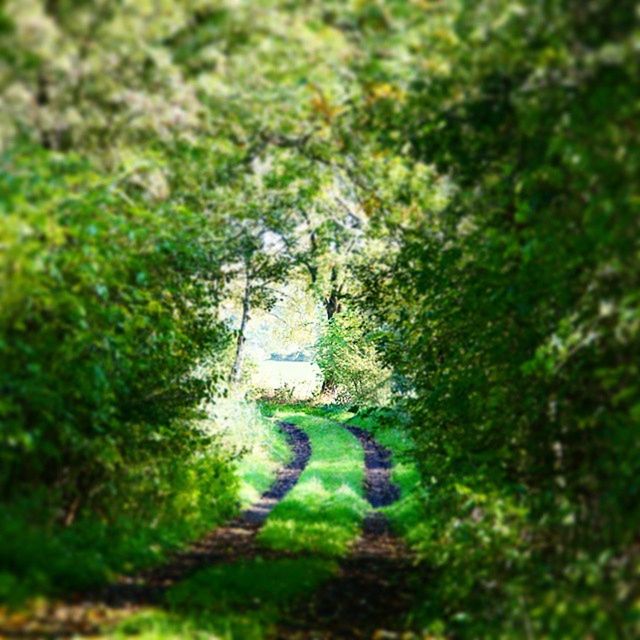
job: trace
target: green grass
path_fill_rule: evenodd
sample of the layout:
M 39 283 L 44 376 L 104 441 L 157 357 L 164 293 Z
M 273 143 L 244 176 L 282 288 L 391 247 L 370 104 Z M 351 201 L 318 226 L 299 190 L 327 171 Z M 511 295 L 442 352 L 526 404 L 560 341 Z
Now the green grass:
M 272 484 L 279 468 L 287 463 L 292 458 L 292 453 L 286 442 L 286 438 L 274 422 L 262 417 L 260 419 L 268 423 L 264 428 L 265 440 L 244 455 L 237 465 L 237 473 L 240 481 L 239 498 L 242 507 L 246 507 L 257 501 L 260 497 Z
M 427 497 L 413 453 L 414 446 L 406 428 L 405 417 L 402 413 L 389 409 L 364 409 L 357 413 L 349 406 L 330 405 L 326 406 L 307 406 L 303 408 L 306 413 L 345 424 L 349 424 L 360 427 L 372 433 L 378 442 L 391 450 L 393 466 L 390 479 L 400 488 L 400 499 L 391 505 L 378 509 L 387 516 L 394 531 L 407 539 L 409 543 L 419 542 L 423 536 L 423 527 L 425 520 L 425 504 Z
M 359 535 L 363 517 L 370 507 L 363 497 L 364 459 L 362 448 L 356 438 L 333 421 L 301 413 L 277 413 L 277 418 L 291 422 L 304 429 L 310 438 L 313 454 L 310 462 L 292 491 L 276 506 L 259 535 L 260 543 L 277 550 L 304 551 L 331 556 L 340 556 L 346 553 L 349 546 Z
M 354 425 L 363 428 L 372 433 L 378 442 L 391 450 L 393 466 L 391 475 L 392 481 L 400 487 L 400 499 L 392 505 L 379 509 L 387 516 L 394 531 L 405 538 L 412 545 L 421 542 L 424 536 L 425 506 L 428 496 L 421 479 L 414 455 L 414 445 L 405 424 L 406 416 L 400 412 L 390 409 L 365 409 L 357 412 L 349 405 L 333 405 L 319 406 L 296 404 L 281 406 L 265 404 L 263 408 L 264 413 L 277 415 L 279 411 L 290 412 L 302 416 L 319 418 L 330 422 Z M 357 489 L 361 490 L 361 483 Z
M 165 610 L 149 609 L 133 615 L 102 636 L 114 640 L 121 640 L 125 638 L 133 638 L 140 640 L 263 640 L 270 624 L 256 616 L 253 612 L 221 614 L 206 612 L 198 612 L 188 614 Z
M 255 609 L 285 606 L 296 598 L 300 593 L 304 594 L 314 590 L 318 585 L 332 575 L 336 568 L 335 562 L 320 558 L 285 558 L 272 560 L 254 559 L 212 567 L 202 571 L 172 588 L 167 595 L 167 601 L 172 609 L 227 611 L 231 607 Z

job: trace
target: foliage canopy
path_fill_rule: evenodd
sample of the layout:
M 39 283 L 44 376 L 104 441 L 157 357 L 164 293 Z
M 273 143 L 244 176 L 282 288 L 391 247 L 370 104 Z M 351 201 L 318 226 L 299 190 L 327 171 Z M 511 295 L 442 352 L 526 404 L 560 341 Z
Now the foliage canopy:
M 221 388 L 230 333 L 217 314 L 221 301 L 245 276 L 248 306 L 270 307 L 272 284 L 304 276 L 330 320 L 318 354 L 327 377 L 347 385 L 357 401 L 373 401 L 381 364 L 392 373 L 398 404 L 408 413 L 428 509 L 410 537 L 424 560 L 434 567 L 425 615 L 432 631 L 463 637 L 631 637 L 638 631 L 640 350 L 638 10 L 636 0 L 495 0 L 211 1 L 10 1 L 0 11 L 0 138 L 3 148 L 0 182 L 0 463 L 0 493 L 8 501 L 27 488 L 55 487 L 57 498 L 50 520 L 70 524 L 80 512 L 95 513 L 134 481 L 122 469 L 145 470 L 159 461 L 188 465 L 213 448 L 197 419 L 198 410 Z

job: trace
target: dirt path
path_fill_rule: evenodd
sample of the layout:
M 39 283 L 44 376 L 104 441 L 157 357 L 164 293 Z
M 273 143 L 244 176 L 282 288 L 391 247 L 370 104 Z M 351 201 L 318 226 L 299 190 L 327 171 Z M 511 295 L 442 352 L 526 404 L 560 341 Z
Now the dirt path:
M 310 600 L 293 612 L 288 622 L 280 626 L 275 637 L 278 640 L 339 640 L 408 638 L 404 616 L 410 610 L 414 595 L 412 556 L 404 543 L 391 532 L 387 518 L 379 511 L 372 511 L 365 517 L 362 534 L 347 558 L 341 561 L 338 575 L 323 586 Z M 373 508 L 390 505 L 400 497 L 399 488 L 391 482 L 391 452 L 377 442 L 369 432 L 354 426 L 344 425 L 362 444 L 365 455 L 365 496 Z
M 219 527 L 184 551 L 177 553 L 161 566 L 130 576 L 123 576 L 117 582 L 95 593 L 77 594 L 67 601 L 50 602 L 35 610 L 26 618 L 22 615 L 0 622 L 0 638 L 64 638 L 99 635 L 100 626 L 131 614 L 141 606 L 161 603 L 164 591 L 199 570 L 218 562 L 231 562 L 237 559 L 253 557 L 258 553 L 257 533 L 271 511 L 295 485 L 311 456 L 311 444 L 306 433 L 294 425 L 282 421 L 279 425 L 293 454 L 292 460 L 279 470 L 275 481 L 259 500 L 227 525 Z M 266 555 L 261 548 L 260 555 Z
M 309 438 L 305 432 L 291 423 L 280 422 L 279 426 L 286 436 L 287 442 L 294 454 L 293 459 L 279 471 L 276 480 L 269 490 L 264 493 L 260 500 L 243 513 L 240 520 L 248 526 L 259 526 L 263 524 L 271 511 L 297 483 L 302 472 L 309 462 L 312 450 Z
M 391 471 L 392 467 L 391 456 L 391 451 L 377 442 L 369 432 L 361 428 L 350 425 L 345 425 L 346 429 L 352 433 L 361 442 L 365 456 L 365 495 L 372 507 L 376 508 L 390 505 L 398 499 L 400 495 L 399 488 L 391 482 Z
M 362 534 L 347 557 L 339 563 L 339 572 L 305 601 L 293 606 L 272 637 L 279 640 L 335 640 L 412 638 L 406 631 L 404 616 L 411 608 L 413 595 L 411 554 L 400 539 L 393 535 L 386 517 L 375 509 L 391 504 L 399 498 L 399 489 L 391 480 L 392 463 L 390 451 L 381 445 L 366 431 L 354 426 L 344 425 L 361 443 L 365 456 L 364 493 L 373 510 L 364 518 Z M 258 531 L 274 507 L 295 485 L 311 457 L 311 445 L 308 435 L 294 424 L 279 423 L 293 454 L 293 459 L 280 470 L 274 483 L 257 502 L 228 524 L 215 530 L 183 552 L 178 553 L 162 566 L 127 577 L 94 594 L 81 594 L 73 601 L 50 603 L 29 618 L 0 626 L 0 638 L 61 638 L 99 636 L 101 627 L 108 626 L 148 605 L 162 605 L 165 591 L 194 573 L 217 563 L 227 563 L 257 557 L 280 558 L 291 554 L 261 548 L 256 539 Z
M 102 599 L 107 601 L 111 606 L 121 606 L 131 604 L 156 604 L 161 602 L 163 593 L 169 588 L 199 570 L 221 561 L 227 562 L 256 555 L 257 550 L 256 535 L 271 511 L 295 485 L 311 456 L 311 447 L 309 438 L 304 431 L 292 424 L 281 422 L 278 427 L 284 432 L 287 442 L 293 453 L 293 459 L 279 470 L 275 481 L 259 500 L 247 509 L 237 518 L 226 525 L 216 529 L 185 551 L 178 553 L 167 563 L 157 568 L 134 576 L 124 577 L 116 583 L 108 588 Z

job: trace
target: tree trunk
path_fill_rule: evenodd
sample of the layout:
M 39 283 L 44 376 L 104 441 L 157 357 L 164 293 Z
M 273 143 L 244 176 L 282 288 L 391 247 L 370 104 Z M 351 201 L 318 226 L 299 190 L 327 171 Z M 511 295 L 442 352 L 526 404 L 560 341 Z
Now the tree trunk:
M 342 304 L 340 300 L 340 296 L 338 291 L 334 289 L 330 294 L 324 301 L 325 311 L 326 309 L 327 319 L 330 321 L 336 313 L 340 312 L 342 308 Z
M 339 313 L 342 309 L 341 294 L 342 296 L 342 286 L 338 284 L 338 269 L 335 265 L 331 267 L 330 281 L 331 287 L 329 295 L 324 300 L 325 309 L 327 314 L 327 319 L 330 321 L 336 313 Z
M 337 284 L 338 276 L 338 269 L 334 266 L 331 271 L 331 289 L 329 294 L 323 301 L 328 321 L 331 321 L 334 316 L 342 310 L 341 294 L 343 289 Z M 321 394 L 335 396 L 337 390 L 334 382 L 330 381 L 323 377 L 321 389 Z
M 242 313 L 240 326 L 237 339 L 235 356 L 230 375 L 230 379 L 231 383 L 235 384 L 239 382 L 241 376 L 241 372 L 244 355 L 244 349 L 246 341 L 246 327 L 249 319 L 250 305 L 251 279 L 247 268 L 245 287 L 242 304 Z

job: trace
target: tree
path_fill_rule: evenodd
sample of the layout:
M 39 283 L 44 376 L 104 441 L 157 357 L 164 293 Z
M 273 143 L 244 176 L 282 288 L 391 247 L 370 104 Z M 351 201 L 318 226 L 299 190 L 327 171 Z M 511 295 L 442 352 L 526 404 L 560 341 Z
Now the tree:
M 239 383 L 244 355 L 244 350 L 246 339 L 246 331 L 252 309 L 256 308 L 269 310 L 277 301 L 277 292 L 271 287 L 283 278 L 288 268 L 288 264 L 272 253 L 265 251 L 264 242 L 264 236 L 258 239 L 263 242 L 263 247 L 258 246 L 245 237 L 244 242 L 244 248 L 235 253 L 241 260 L 240 271 L 244 284 L 242 289 L 240 325 L 237 331 L 236 346 L 230 376 L 230 381 L 235 384 Z
M 632 3 L 595 2 L 588 5 L 571 2 L 524 4 L 507 1 L 437 4 L 422 14 L 390 2 L 372 40 L 370 57 L 356 69 L 366 97 L 349 117 L 363 143 L 359 163 L 367 183 L 361 191 L 381 204 L 371 226 L 389 249 L 356 266 L 363 289 L 359 306 L 382 331 L 379 344 L 385 362 L 411 385 L 405 402 L 411 410 L 425 478 L 435 478 L 428 509 L 434 516 L 423 549 L 432 565 L 442 567 L 442 579 L 431 594 L 459 635 L 517 635 L 526 626 L 535 634 L 633 635 L 628 612 L 632 598 L 609 596 L 632 579 L 625 569 L 637 562 L 634 534 L 640 513 L 634 507 L 638 452 L 628 435 L 637 423 L 635 374 L 638 346 L 636 292 L 638 286 L 637 219 L 632 202 L 638 172 L 636 130 L 628 125 L 637 108 L 636 64 L 630 46 L 637 23 Z M 521 599 L 506 615 L 503 598 Z M 565 611 L 542 604 L 544 592 Z M 454 622 L 456 611 L 466 611 L 467 623 Z M 426 177 L 421 185 L 413 180 L 414 171 Z M 609 612 L 596 622 L 596 610 Z
M 328 320 L 326 329 L 316 343 L 316 360 L 323 374 L 323 392 L 330 388 L 336 395 L 338 402 L 362 404 L 372 406 L 385 404 L 389 397 L 389 371 L 384 369 L 380 364 L 374 341 L 366 332 L 361 318 L 353 311 L 337 312 Z

